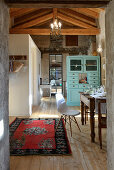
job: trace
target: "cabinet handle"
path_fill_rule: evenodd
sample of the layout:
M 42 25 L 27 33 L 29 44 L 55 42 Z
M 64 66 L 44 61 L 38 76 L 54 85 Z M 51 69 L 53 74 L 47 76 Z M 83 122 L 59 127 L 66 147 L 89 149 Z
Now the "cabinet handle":
M 93 79 L 95 79 L 94 77 Z
M 74 83 L 74 82 L 73 81 L 73 83 Z
M 75 79 L 74 77 L 73 79 Z
M 75 87 L 74 84 L 73 87 Z

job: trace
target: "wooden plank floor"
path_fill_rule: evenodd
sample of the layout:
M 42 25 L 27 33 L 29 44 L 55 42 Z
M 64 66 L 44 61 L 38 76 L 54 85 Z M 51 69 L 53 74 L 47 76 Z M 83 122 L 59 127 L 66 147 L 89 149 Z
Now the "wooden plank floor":
M 95 124 L 95 128 L 96 134 L 95 143 L 91 143 L 90 136 L 90 127 L 89 120 L 86 125 L 82 126 L 80 116 L 77 119 L 81 129 L 80 133 L 78 129 L 73 123 L 72 125 L 73 131 L 73 135 L 71 138 L 70 134 L 69 125 L 66 125 L 67 133 L 71 147 L 72 151 L 72 155 L 70 156 L 39 156 L 35 155 L 29 156 L 11 156 L 10 159 L 10 170 L 105 170 L 107 169 L 106 162 L 106 129 L 103 129 L 103 147 L 102 151 L 99 147 L 98 135 L 97 128 L 97 117 L 96 115 Z M 57 112 L 55 99 L 53 96 L 50 100 L 50 98 L 43 98 L 39 107 L 34 107 L 33 110 L 33 114 L 29 117 L 32 118 L 51 118 L 57 118 L 61 115 Z M 10 123 L 15 119 L 15 118 L 16 117 L 9 117 Z M 81 109 L 78 107 L 71 107 L 74 109 Z

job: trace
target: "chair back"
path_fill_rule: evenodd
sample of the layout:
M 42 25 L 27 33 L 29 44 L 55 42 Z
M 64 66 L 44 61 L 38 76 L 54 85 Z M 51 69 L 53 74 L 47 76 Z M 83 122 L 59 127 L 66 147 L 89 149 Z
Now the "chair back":
M 106 128 L 107 124 L 107 112 L 104 118 L 104 116 L 103 116 L 101 108 L 101 104 L 105 103 L 106 105 L 106 99 L 100 99 L 102 100 L 98 100 L 98 123 L 101 128 Z
M 58 112 L 62 113 L 66 113 L 66 112 L 68 109 L 64 98 L 62 94 L 56 94 L 56 100 L 57 108 Z

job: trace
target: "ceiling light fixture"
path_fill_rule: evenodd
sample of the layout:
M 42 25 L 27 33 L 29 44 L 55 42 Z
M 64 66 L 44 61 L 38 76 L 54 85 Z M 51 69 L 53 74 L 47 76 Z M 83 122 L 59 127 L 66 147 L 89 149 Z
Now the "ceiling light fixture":
M 97 52 L 100 53 L 104 52 L 103 51 L 103 50 L 100 44 L 99 45 L 97 49 Z
M 51 31 L 50 35 L 53 36 L 57 36 L 61 35 L 61 27 L 62 25 L 60 21 L 59 23 L 56 17 L 53 23 L 51 23 L 50 28 L 51 26 Z
M 50 48 L 56 48 L 54 49 L 59 50 L 59 48 L 63 47 L 62 46 L 63 41 L 63 37 L 61 33 L 62 22 L 61 24 L 60 20 L 59 22 L 56 16 L 53 20 L 53 23 L 50 24 L 51 31 L 50 32 Z

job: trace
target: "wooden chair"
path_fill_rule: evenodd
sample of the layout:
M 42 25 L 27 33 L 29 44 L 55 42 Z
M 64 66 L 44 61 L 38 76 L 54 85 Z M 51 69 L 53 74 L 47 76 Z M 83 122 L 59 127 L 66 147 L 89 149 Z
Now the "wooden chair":
M 102 99 L 98 100 L 98 133 L 100 145 L 101 150 L 102 148 L 102 133 L 101 129 L 103 128 L 107 128 L 107 116 L 103 116 L 103 114 L 101 112 L 102 108 L 101 110 L 101 105 L 102 103 L 106 103 L 106 99 Z
M 80 114 L 81 113 L 77 110 L 70 110 L 67 106 L 64 98 L 62 94 L 56 94 L 56 100 L 58 112 L 62 113 L 61 114 L 61 117 L 57 127 L 57 129 L 62 118 L 63 119 L 64 119 L 66 125 L 67 120 L 68 118 L 69 122 L 71 135 L 72 137 L 72 132 L 71 121 L 74 121 L 76 124 L 79 130 L 80 131 L 81 131 L 77 121 L 75 117 L 76 116 Z

